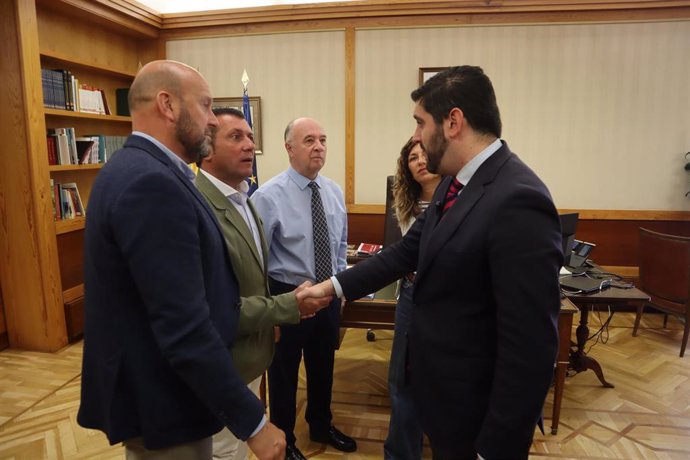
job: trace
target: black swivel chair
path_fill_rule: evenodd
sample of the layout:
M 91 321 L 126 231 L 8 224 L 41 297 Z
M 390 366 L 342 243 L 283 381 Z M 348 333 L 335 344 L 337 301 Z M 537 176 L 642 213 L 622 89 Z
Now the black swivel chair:
M 383 247 L 385 248 L 399 241 L 402 237 L 401 231 L 398 224 L 393 207 L 394 200 L 393 193 L 394 176 L 387 176 L 386 185 L 386 198 L 385 211 L 384 230 Z M 367 341 L 375 341 L 376 338 L 375 333 L 372 329 L 368 329 L 366 335 Z

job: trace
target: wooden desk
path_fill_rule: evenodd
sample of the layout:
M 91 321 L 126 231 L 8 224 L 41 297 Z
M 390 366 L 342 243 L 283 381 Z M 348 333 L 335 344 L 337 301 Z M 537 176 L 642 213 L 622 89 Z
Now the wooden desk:
M 649 295 L 636 288 L 625 289 L 614 287 L 610 287 L 601 291 L 590 294 L 586 294 L 566 293 L 567 298 L 580 309 L 580 321 L 576 333 L 577 342 L 576 349 L 570 356 L 570 368 L 574 370 L 578 373 L 589 369 L 593 370 L 604 387 L 611 388 L 615 386 L 605 380 L 600 364 L 593 358 L 587 355 L 585 351 L 585 344 L 589 338 L 588 317 L 589 309 L 596 305 L 609 305 L 613 306 L 620 305 L 636 305 L 650 301 Z
M 552 414 L 551 434 L 556 435 L 558 431 L 562 399 L 566 374 L 570 364 L 570 350 L 573 320 L 573 316 L 578 310 L 576 306 L 566 298 L 561 300 L 561 307 L 558 320 L 559 345 L 555 372 L 554 391 L 554 396 Z
M 362 299 L 346 303 L 341 316 L 341 327 L 376 329 L 394 329 L 394 317 L 396 302 L 394 293 L 395 285 L 391 285 L 377 292 L 373 299 Z M 558 323 L 559 342 L 558 355 L 555 370 L 554 394 L 551 433 L 557 434 L 564 385 L 566 373 L 570 363 L 570 350 L 573 316 L 579 309 L 568 299 L 562 299 Z

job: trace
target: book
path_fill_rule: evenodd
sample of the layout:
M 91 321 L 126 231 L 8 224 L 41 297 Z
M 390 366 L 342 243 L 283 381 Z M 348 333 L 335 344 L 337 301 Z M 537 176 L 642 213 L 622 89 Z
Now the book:
M 116 114 L 120 116 L 130 116 L 129 104 L 128 102 L 129 88 L 116 88 Z
M 97 144 L 98 138 L 96 137 L 78 137 L 74 140 L 76 141 L 76 145 L 79 164 L 84 164 L 97 163 L 98 159 L 97 156 L 98 148 Z M 94 156 L 94 148 L 96 153 Z
M 78 92 L 78 96 L 80 111 L 82 112 L 98 114 L 105 114 L 105 110 L 103 104 L 102 94 L 100 90 L 91 87 L 85 84 L 81 84 Z
M 52 178 L 50 182 L 51 185 L 54 210 L 54 218 L 56 221 L 62 219 L 61 198 L 61 194 L 60 186 L 57 182 L 56 184 Z
M 65 220 L 74 219 L 74 205 L 70 192 L 62 187 L 62 185 L 58 186 L 59 191 L 62 219 Z
M 50 178 L 50 191 L 51 195 L 52 203 L 53 216 L 54 220 L 58 220 L 57 216 L 56 203 L 55 190 L 55 186 L 54 179 Z
M 56 136 L 57 158 L 57 164 L 63 165 L 67 165 L 71 164 L 70 153 L 70 147 L 66 128 L 56 128 L 55 131 Z
M 356 255 L 362 257 L 371 256 L 377 253 L 384 247 L 380 244 L 368 243 L 360 243 L 356 251 Z
M 66 209 L 65 218 L 72 218 L 84 216 L 85 212 L 81 198 L 76 183 L 73 182 L 69 183 L 64 183 L 60 185 L 63 193 L 63 210 Z
M 54 130 L 48 130 L 46 138 L 47 142 L 48 162 L 49 165 L 55 165 L 59 164 L 57 154 L 57 136 Z

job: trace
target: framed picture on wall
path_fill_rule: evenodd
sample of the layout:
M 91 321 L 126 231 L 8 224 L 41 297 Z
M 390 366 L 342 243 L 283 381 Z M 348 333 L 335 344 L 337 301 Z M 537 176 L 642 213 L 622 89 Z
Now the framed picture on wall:
M 449 67 L 425 67 L 423 68 L 419 68 L 419 87 L 429 79 L 439 72 L 448 68 Z
M 263 154 L 262 149 L 261 109 L 260 106 L 260 97 L 256 96 L 257 97 L 249 97 L 252 125 L 254 136 L 254 142 L 256 146 L 255 153 L 259 155 Z M 222 97 L 220 98 L 214 98 L 212 106 L 215 108 L 222 108 L 226 107 L 235 108 L 243 112 L 243 97 Z

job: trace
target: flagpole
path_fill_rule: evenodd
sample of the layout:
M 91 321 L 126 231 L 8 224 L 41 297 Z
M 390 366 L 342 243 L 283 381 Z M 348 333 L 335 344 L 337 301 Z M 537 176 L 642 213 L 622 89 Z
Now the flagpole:
M 244 69 L 241 81 L 243 85 L 243 111 L 246 120 L 250 127 L 253 128 L 251 108 L 248 92 L 248 88 L 249 78 L 246 69 Z M 246 180 L 249 186 L 248 193 L 249 197 L 258 187 L 258 180 L 256 160 L 256 153 L 254 156 L 252 168 L 252 175 Z

